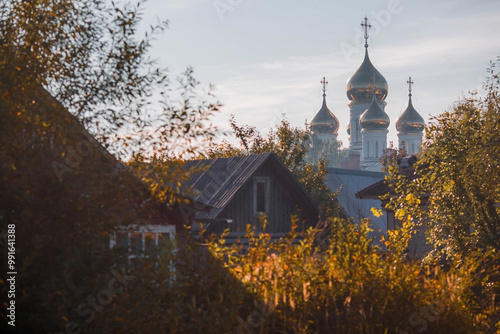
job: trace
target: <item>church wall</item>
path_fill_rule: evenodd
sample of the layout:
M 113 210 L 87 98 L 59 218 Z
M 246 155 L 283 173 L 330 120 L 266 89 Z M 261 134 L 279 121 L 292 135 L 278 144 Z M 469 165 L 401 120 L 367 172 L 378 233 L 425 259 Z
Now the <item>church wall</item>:
M 411 155 L 415 154 L 419 152 L 422 140 L 422 133 L 410 133 L 406 134 L 402 133 L 398 133 L 399 144 L 399 148 L 404 148 L 407 154 Z
M 371 130 L 363 129 L 362 132 L 363 143 L 362 150 L 361 159 L 362 163 L 365 162 L 378 162 L 384 151 L 387 147 L 387 135 L 388 131 L 386 129 L 382 130 Z

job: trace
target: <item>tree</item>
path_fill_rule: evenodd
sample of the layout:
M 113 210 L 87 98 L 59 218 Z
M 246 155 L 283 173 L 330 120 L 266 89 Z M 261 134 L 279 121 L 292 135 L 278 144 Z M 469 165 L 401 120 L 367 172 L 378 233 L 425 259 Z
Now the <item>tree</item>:
M 141 163 L 125 165 L 124 161 L 141 162 L 185 154 L 196 154 L 198 143 L 214 135 L 214 128 L 206 125 L 206 121 L 220 106 L 209 93 L 202 94 L 190 68 L 180 76 L 176 86 L 172 85 L 165 69 L 159 67 L 149 57 L 151 37 L 167 28 L 167 22 L 160 22 L 142 37 L 137 34 L 143 3 L 118 5 L 113 2 L 70 0 L 52 0 L 26 1 L 0 1 L 0 210 L 1 234 L 6 235 L 6 226 L 15 226 L 16 269 L 18 273 L 16 284 L 16 329 L 27 332 L 37 331 L 44 332 L 73 329 L 73 322 L 83 323 L 87 331 L 96 331 L 96 321 L 82 321 L 80 306 L 94 297 L 113 276 L 114 264 L 113 255 L 109 250 L 109 232 L 113 227 L 147 219 L 151 212 L 149 203 L 169 200 L 173 190 L 156 192 L 158 182 L 142 182 Z M 0 281 L 2 305 L 6 301 L 8 286 L 4 280 Z M 2 330 L 13 328 L 2 322 Z M 2 256 L 2 263 L 6 269 L 6 257 Z
M 209 158 L 224 157 L 228 157 L 237 155 L 252 154 L 271 152 L 275 153 L 282 162 L 299 181 L 319 206 L 320 212 L 323 218 L 327 217 L 340 216 L 340 207 L 336 199 L 335 194 L 331 192 L 326 183 L 327 171 L 327 161 L 323 158 L 313 162 L 308 159 L 310 139 L 310 134 L 307 130 L 291 127 L 284 114 L 280 125 L 275 129 L 271 129 L 267 137 L 263 136 L 255 127 L 249 126 L 239 126 L 233 114 L 230 120 L 231 127 L 236 138 L 239 141 L 240 147 L 234 146 L 225 140 L 221 143 L 213 146 L 208 152 Z
M 309 156 L 312 161 L 318 161 L 321 159 L 326 159 L 329 167 L 337 167 L 341 166 L 342 160 L 347 157 L 348 149 L 342 147 L 342 142 L 340 141 L 321 140 L 316 133 L 313 132 L 311 135 L 312 146 L 309 150 Z
M 430 239 L 436 247 L 436 253 L 445 254 L 450 257 L 465 256 L 473 251 L 500 250 L 500 143 L 498 137 L 500 130 L 500 111 L 499 78 L 496 66 L 500 63 L 500 59 L 491 66 L 489 77 L 485 85 L 486 95 L 481 97 L 474 93 L 455 104 L 452 109 L 434 118 L 432 123 L 426 129 L 426 136 L 419 161 L 414 165 L 416 177 L 408 178 L 398 174 L 397 165 L 389 166 L 389 179 L 396 193 L 389 206 L 395 211 L 397 218 L 412 224 L 423 224 L 427 226 Z
M 403 158 L 408 155 L 407 154 L 405 148 L 403 147 L 397 148 L 399 149 L 394 148 L 394 145 L 392 141 L 389 144 L 389 148 L 384 149 L 383 152 L 382 156 L 380 157 L 380 161 L 382 165 L 382 172 L 386 172 L 388 167 L 390 166 L 394 166 L 399 165 L 399 162 L 400 164 L 402 158 Z

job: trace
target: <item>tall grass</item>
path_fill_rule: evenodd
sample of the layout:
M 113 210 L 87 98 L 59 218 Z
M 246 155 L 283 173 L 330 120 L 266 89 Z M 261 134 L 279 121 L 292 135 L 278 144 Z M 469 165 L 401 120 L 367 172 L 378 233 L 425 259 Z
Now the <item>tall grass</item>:
M 278 242 L 272 242 L 269 234 L 261 233 L 257 234 L 252 226 L 248 226 L 245 242 L 226 246 L 224 236 L 211 238 L 206 246 L 200 246 L 189 237 L 183 240 L 183 245 L 173 245 L 177 250 L 175 257 L 177 264 L 174 272 L 170 266 L 154 265 L 147 269 L 141 268 L 132 288 L 118 296 L 114 307 L 102 313 L 97 327 L 136 333 L 387 333 L 500 333 L 499 277 L 500 257 L 494 253 L 475 255 L 450 263 L 444 268 L 441 264 L 410 261 L 401 252 L 396 252 L 399 234 L 392 234 L 385 242 L 389 251 L 382 252 L 368 236 L 371 230 L 368 222 L 364 221 L 357 225 L 338 219 L 328 221 L 330 232 L 329 243 L 317 246 L 318 230 L 310 229 L 302 233 L 293 232 Z M 166 263 L 175 260 L 173 256 L 162 260 Z M 297 219 L 292 217 L 292 226 L 296 225 Z

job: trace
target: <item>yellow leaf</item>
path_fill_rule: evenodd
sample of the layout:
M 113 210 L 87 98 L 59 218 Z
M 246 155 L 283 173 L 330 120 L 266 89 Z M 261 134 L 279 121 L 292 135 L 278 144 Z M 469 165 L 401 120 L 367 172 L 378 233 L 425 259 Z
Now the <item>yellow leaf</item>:
M 379 217 L 383 216 L 383 211 L 380 209 L 373 207 L 371 209 L 372 214 L 376 217 L 378 218 Z
M 420 199 L 415 196 L 415 195 L 411 193 L 409 194 L 405 197 L 405 200 L 410 203 L 420 204 Z

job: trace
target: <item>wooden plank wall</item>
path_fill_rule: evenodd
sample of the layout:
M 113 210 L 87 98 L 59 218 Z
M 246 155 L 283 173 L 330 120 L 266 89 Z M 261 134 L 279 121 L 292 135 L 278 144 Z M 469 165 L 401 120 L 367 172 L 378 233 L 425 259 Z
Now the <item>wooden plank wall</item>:
M 253 199 L 253 177 L 268 177 L 270 181 L 270 193 L 269 202 L 270 206 L 268 214 L 268 222 L 266 232 L 272 235 L 282 234 L 291 231 L 291 215 L 296 213 L 295 206 L 300 203 L 294 203 L 291 197 L 286 192 L 286 188 L 278 184 L 280 178 L 267 164 L 263 164 L 238 192 L 234 198 L 224 210 L 220 213 L 219 218 L 228 218 L 233 219 L 233 224 L 221 224 L 215 229 L 220 233 L 226 228 L 230 229 L 232 235 L 237 236 L 243 235 L 246 230 L 246 225 L 250 223 L 259 230 L 260 224 L 254 212 Z

